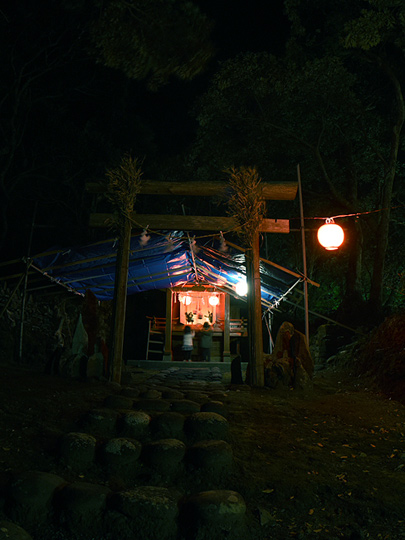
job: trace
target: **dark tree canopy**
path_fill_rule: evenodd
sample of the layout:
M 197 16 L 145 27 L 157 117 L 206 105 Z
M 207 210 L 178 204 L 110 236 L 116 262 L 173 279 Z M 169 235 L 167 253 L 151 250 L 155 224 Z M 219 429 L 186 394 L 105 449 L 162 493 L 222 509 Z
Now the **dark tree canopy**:
M 147 80 L 150 87 L 154 88 L 166 83 L 173 74 L 183 80 L 191 80 L 204 69 L 214 52 L 210 37 L 213 25 L 192 2 L 181 0 L 111 0 L 102 4 L 98 18 L 92 23 L 91 32 L 92 42 L 99 54 L 99 60 L 107 66 L 118 69 L 130 78 L 138 80 Z
M 292 23 L 292 32 L 284 55 L 276 57 L 265 53 L 247 53 L 222 63 L 207 92 L 199 101 L 196 115 L 199 125 L 197 139 L 189 155 L 189 164 L 203 179 L 220 173 L 225 167 L 257 165 L 261 177 L 282 179 L 294 173 L 296 164 L 300 163 L 304 178 L 307 211 L 316 216 L 344 215 L 349 240 L 342 252 L 347 254 L 346 282 L 340 293 L 346 294 L 346 304 L 354 306 L 368 299 L 373 311 L 380 312 L 382 303 L 389 298 L 392 284 L 383 267 L 390 261 L 389 238 L 395 254 L 397 225 L 391 224 L 392 237 L 389 232 L 390 208 L 401 201 L 401 150 L 404 142 L 403 131 L 404 109 L 402 93 L 404 64 L 403 45 L 405 7 L 400 2 L 367 0 L 360 6 L 349 1 L 337 2 L 308 2 L 297 0 L 287 0 L 285 4 Z M 323 258 L 315 244 L 309 255 L 315 272 Z M 389 274 L 398 273 L 398 267 L 390 266 Z M 364 214 L 365 218 L 357 219 L 352 214 Z
M 66 244 L 83 240 L 83 231 L 87 231 L 89 199 L 85 192 L 85 182 L 102 180 L 107 169 L 117 165 L 124 154 L 129 152 L 143 159 L 147 156 L 145 171 L 148 175 L 148 164 L 155 167 L 159 160 L 156 137 L 143 106 L 149 92 L 146 86 L 158 86 L 169 81 L 170 76 L 189 80 L 204 68 L 213 51 L 209 41 L 210 23 L 192 3 L 179 1 L 105 2 L 83 0 L 54 2 L 50 0 L 9 2 L 0 13 L 1 60 L 0 65 L 0 112 L 2 119 L 0 151 L 0 199 L 1 211 L 0 244 L 14 254 L 28 238 L 35 201 L 39 203 L 34 243 L 42 236 L 41 250 L 56 242 Z M 104 54 L 111 45 L 112 56 L 106 58 Z M 114 19 L 114 24 L 107 24 L 109 17 Z

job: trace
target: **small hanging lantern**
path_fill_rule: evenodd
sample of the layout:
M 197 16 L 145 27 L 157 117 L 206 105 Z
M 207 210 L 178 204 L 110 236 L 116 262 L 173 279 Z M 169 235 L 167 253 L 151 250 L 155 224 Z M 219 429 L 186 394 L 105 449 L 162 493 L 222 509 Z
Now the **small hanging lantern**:
M 211 306 L 215 306 L 219 304 L 219 300 L 218 296 L 214 295 L 213 295 L 209 297 L 209 303 Z
M 191 303 L 192 299 L 189 295 L 183 295 L 179 294 L 178 296 L 178 300 L 185 305 L 189 305 Z
M 317 237 L 320 244 L 327 250 L 335 250 L 340 247 L 344 240 L 344 231 L 339 225 L 335 224 L 333 218 L 327 218 L 325 224 L 318 229 Z

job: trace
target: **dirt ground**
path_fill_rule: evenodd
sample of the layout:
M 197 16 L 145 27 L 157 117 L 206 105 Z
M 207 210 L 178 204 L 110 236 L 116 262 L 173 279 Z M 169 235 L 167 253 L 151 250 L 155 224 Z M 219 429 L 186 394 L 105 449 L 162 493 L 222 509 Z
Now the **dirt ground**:
M 253 537 L 259 539 L 315 538 L 332 540 L 344 538 L 353 540 L 367 538 L 392 540 L 405 539 L 405 405 L 372 387 L 370 380 L 353 375 L 346 369 L 331 367 L 315 372 L 313 389 L 305 392 L 290 390 L 251 389 L 246 386 L 232 387 L 224 381 L 228 396 L 225 402 L 229 412 L 230 440 L 236 461 L 230 488 L 239 492 L 245 499 L 254 529 Z M 80 414 L 99 405 L 105 396 L 111 394 L 111 385 L 98 381 L 77 381 L 49 375 L 21 366 L 3 364 L 0 381 L 0 459 L 3 479 L 8 470 L 40 470 L 61 474 L 56 456 L 56 449 L 60 435 L 71 430 Z M 137 374 L 140 382 L 145 382 L 152 372 Z

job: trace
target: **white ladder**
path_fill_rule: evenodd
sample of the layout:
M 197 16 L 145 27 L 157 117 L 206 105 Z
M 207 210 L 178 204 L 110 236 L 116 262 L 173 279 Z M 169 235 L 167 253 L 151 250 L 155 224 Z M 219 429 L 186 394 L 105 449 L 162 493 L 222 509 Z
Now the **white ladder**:
M 153 330 L 152 325 L 154 321 L 150 320 L 148 322 L 148 332 L 146 352 L 146 360 L 150 360 L 150 354 L 158 355 L 158 358 L 152 358 L 155 360 L 163 360 L 164 344 L 164 335 L 161 331 Z

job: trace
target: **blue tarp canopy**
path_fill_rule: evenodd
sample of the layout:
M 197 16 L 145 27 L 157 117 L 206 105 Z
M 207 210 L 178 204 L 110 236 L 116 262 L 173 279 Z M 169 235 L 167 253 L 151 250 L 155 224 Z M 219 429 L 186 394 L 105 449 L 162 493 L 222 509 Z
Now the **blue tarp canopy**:
M 153 234 L 132 236 L 131 240 L 128 279 L 128 295 L 154 289 L 164 289 L 194 284 L 208 285 L 229 293 L 236 297 L 235 286 L 240 281 L 246 280 L 245 260 L 243 252 L 225 244 L 223 240 L 212 237 L 194 240 L 182 232 L 171 232 L 167 234 Z M 84 294 L 89 288 L 100 301 L 111 300 L 114 294 L 115 270 L 118 241 L 111 239 L 105 241 L 64 250 L 56 249 L 33 257 L 34 266 L 50 279 L 80 294 Z M 286 269 L 260 263 L 262 306 L 266 308 L 272 308 L 301 280 L 299 275 Z

